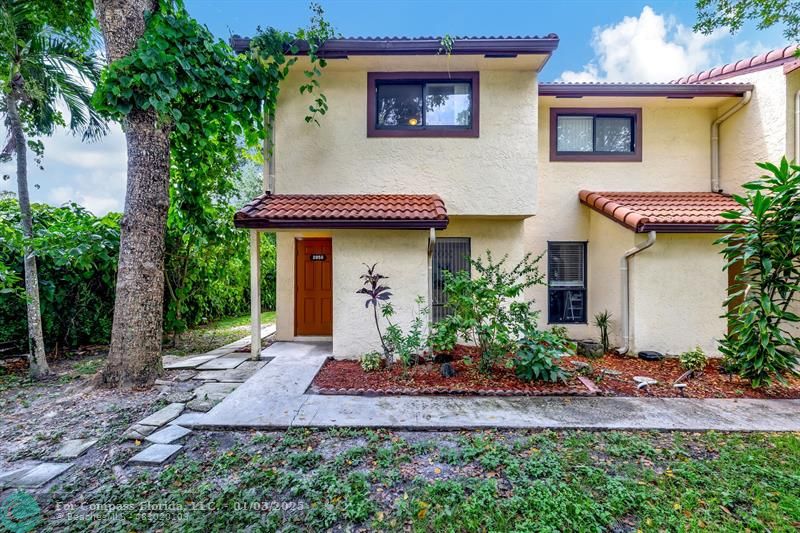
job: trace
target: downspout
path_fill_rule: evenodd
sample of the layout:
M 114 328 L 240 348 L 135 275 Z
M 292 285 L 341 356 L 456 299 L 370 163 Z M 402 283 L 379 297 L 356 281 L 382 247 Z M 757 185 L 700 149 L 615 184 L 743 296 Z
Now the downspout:
M 726 120 L 750 102 L 752 95 L 752 91 L 746 91 L 738 102 L 715 120 L 712 124 L 711 129 L 711 192 L 721 192 L 720 181 L 719 135 L 720 125 Z
M 624 346 L 617 350 L 621 356 L 625 354 L 630 350 L 630 320 L 629 269 L 629 261 L 631 257 L 651 247 L 656 242 L 656 231 L 650 231 L 645 242 L 626 251 L 620 259 L 621 285 L 622 296 L 621 301 L 622 306 L 621 319 L 623 331 L 623 338 Z
M 795 105 L 794 115 L 795 113 L 794 128 L 794 150 L 793 157 L 796 163 L 800 160 L 800 89 L 795 94 L 794 107 Z
M 276 178 L 275 165 L 275 118 L 274 114 L 270 114 L 264 111 L 264 126 L 266 133 L 263 144 L 263 154 L 264 162 L 262 174 L 264 192 L 272 194 L 275 192 L 275 182 Z

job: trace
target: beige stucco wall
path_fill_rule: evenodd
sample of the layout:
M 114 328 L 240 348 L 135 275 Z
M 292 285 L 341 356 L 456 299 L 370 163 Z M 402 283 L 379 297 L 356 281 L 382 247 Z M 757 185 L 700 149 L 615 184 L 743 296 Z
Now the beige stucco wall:
M 360 276 L 365 270 L 364 264 L 378 263 L 378 271 L 388 277 L 386 283 L 392 290 L 392 303 L 396 311 L 395 321 L 406 328 L 412 319 L 416 308 L 415 300 L 418 295 L 428 299 L 428 266 L 427 246 L 429 233 L 425 231 L 367 230 L 334 230 L 327 232 L 296 232 L 282 231 L 277 233 L 277 340 L 294 340 L 294 247 L 296 238 L 327 236 L 332 237 L 333 255 L 333 351 L 336 358 L 356 358 L 369 351 L 379 349 L 380 344 L 375 330 L 371 310 L 364 309 L 364 297 L 355 293 L 361 286 Z M 524 254 L 523 221 L 519 219 L 462 218 L 453 216 L 447 229 L 436 233 L 438 237 L 470 237 L 473 258 L 484 256 L 486 249 L 491 249 L 496 260 L 508 254 L 509 265 L 520 260 Z M 381 317 L 381 326 L 386 325 Z
M 539 164 L 537 195 L 538 213 L 525 221 L 525 250 L 539 253 L 546 250 L 548 241 L 588 241 L 589 276 L 588 325 L 567 325 L 570 335 L 576 338 L 596 337 L 596 329 L 591 324 L 593 314 L 607 308 L 618 318 L 619 286 L 618 264 L 620 254 L 633 245 L 633 233 L 597 214 L 590 217 L 591 210 L 580 204 L 577 193 L 582 189 L 601 191 L 705 191 L 709 189 L 710 155 L 710 125 L 716 114 L 716 107 L 703 107 L 718 100 L 669 100 L 661 98 L 614 99 L 604 98 L 584 98 L 577 100 L 542 98 L 540 103 L 538 152 Z M 551 107 L 611 107 L 616 106 L 642 107 L 643 158 L 641 162 L 549 162 L 549 115 Z M 547 323 L 547 287 L 536 287 L 529 292 L 542 310 L 542 322 Z
M 504 219 L 482 218 L 452 217 L 446 230 L 436 232 L 437 237 L 470 237 L 471 255 L 474 260 L 480 258 L 486 259 L 486 251 L 491 250 L 494 261 L 502 260 L 503 256 L 508 255 L 507 264 L 514 265 L 521 260 L 526 252 L 524 248 L 524 221 L 520 219 Z
M 294 248 L 296 238 L 319 236 L 332 237 L 333 275 L 333 353 L 336 358 L 356 358 L 366 352 L 381 348 L 375 327 L 372 312 L 364 307 L 365 297 L 355 293 L 363 285 L 359 277 L 365 270 L 364 264 L 378 263 L 378 272 L 388 276 L 386 283 L 392 290 L 392 300 L 396 313 L 393 320 L 405 328 L 410 323 L 416 306 L 414 302 L 417 296 L 427 297 L 427 253 L 428 231 L 372 230 L 338 230 L 327 232 L 277 232 L 277 340 L 295 340 L 294 331 Z
M 618 346 L 622 344 L 621 321 L 622 310 L 621 297 L 621 283 L 620 260 L 624 253 L 636 245 L 637 238 L 635 233 L 600 214 L 583 206 L 584 210 L 589 212 L 589 230 L 587 250 L 588 266 L 588 325 L 585 338 L 599 338 L 599 332 L 593 324 L 595 315 L 606 310 L 611 314 L 611 325 L 610 338 L 611 342 Z
M 778 67 L 750 73 L 723 80 L 730 83 L 751 83 L 755 86 L 750 103 L 721 124 L 720 131 L 720 168 L 721 186 L 724 191 L 732 193 L 742 192 L 740 185 L 761 175 L 761 171 L 755 166 L 755 162 L 767 161 L 777 162 L 792 148 L 787 148 L 787 140 L 791 144 L 791 137 L 787 137 L 787 129 L 791 127 L 787 119 L 787 109 L 793 106 L 793 102 L 787 100 L 786 78 L 782 67 Z M 726 104 L 719 107 L 718 114 L 724 113 L 733 104 Z
M 480 138 L 367 138 L 367 70 L 326 70 L 321 81 L 330 108 L 319 127 L 303 122 L 310 100 L 296 91 L 303 72 L 295 71 L 282 87 L 278 109 L 276 139 L 277 193 L 362 193 L 402 193 L 439 194 L 444 200 L 451 215 L 526 215 L 534 212 L 536 195 L 537 79 L 534 71 L 480 71 Z
M 673 354 L 692 349 L 698 344 L 708 355 L 719 355 L 718 342 L 724 335 L 727 327 L 725 319 L 719 317 L 724 313 L 723 305 L 727 292 L 727 272 L 722 270 L 724 263 L 719 247 L 712 243 L 720 236 L 709 234 L 659 234 L 654 245 L 633 258 L 631 266 L 631 286 L 632 346 L 635 351 L 647 349 Z

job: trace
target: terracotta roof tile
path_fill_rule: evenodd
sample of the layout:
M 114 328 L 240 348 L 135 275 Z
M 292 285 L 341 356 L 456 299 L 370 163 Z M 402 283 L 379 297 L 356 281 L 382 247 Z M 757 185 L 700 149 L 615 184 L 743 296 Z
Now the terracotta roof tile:
M 684 84 L 693 84 L 704 83 L 715 79 L 719 79 L 741 75 L 747 72 L 770 68 L 797 60 L 796 54 L 798 47 L 794 45 L 790 45 L 757 55 L 748 59 L 744 59 L 697 73 L 682 77 L 675 80 L 671 83 Z
M 326 195 L 264 194 L 250 202 L 235 214 L 234 222 L 237 227 L 254 228 L 373 228 L 421 229 L 430 228 L 444 229 L 448 223 L 447 213 L 443 200 L 437 195 L 391 195 L 387 194 L 373 195 Z
M 731 222 L 721 217 L 722 212 L 738 208 L 738 204 L 728 195 L 708 192 L 595 192 L 583 190 L 579 193 L 580 202 L 636 232 L 658 231 L 667 232 L 711 232 L 718 231 L 718 225 Z

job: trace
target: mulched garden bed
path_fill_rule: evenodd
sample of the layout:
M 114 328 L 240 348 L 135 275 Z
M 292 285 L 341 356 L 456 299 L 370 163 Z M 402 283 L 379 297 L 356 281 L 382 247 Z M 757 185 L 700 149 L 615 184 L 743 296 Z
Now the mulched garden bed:
M 319 394 L 380 395 L 438 395 L 547 396 L 634 396 L 706 398 L 800 398 L 800 378 L 790 378 L 788 386 L 776 384 L 768 388 L 752 389 L 745 380 L 722 373 L 719 360 L 712 359 L 702 374 L 685 381 L 687 387 L 681 392 L 672 385 L 684 372 L 677 359 L 668 358 L 661 361 L 645 361 L 636 357 L 608 354 L 600 358 L 590 359 L 579 356 L 567 356 L 562 359 L 562 365 L 573 374 L 566 383 L 526 383 L 518 379 L 512 369 L 498 366 L 491 377 L 480 373 L 475 364 L 469 365 L 463 360 L 468 354 L 474 358 L 474 348 L 458 345 L 453 356 L 453 365 L 457 375 L 450 378 L 441 377 L 439 364 L 422 364 L 413 367 L 404 375 L 400 365 L 374 372 L 364 372 L 358 361 L 329 359 L 322 367 L 311 385 L 311 392 Z M 649 386 L 645 391 L 637 389 L 633 376 L 645 376 L 658 380 L 658 384 Z M 592 390 L 580 381 L 581 377 L 588 378 L 598 390 Z M 587 362 L 591 367 L 577 368 Z

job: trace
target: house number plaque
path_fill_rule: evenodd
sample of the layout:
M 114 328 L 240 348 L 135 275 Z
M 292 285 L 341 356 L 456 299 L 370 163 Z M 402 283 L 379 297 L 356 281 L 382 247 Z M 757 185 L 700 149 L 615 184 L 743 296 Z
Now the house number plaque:
M 324 254 L 313 254 L 310 257 L 312 262 L 313 261 L 323 261 L 326 259 L 326 255 Z

